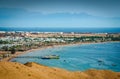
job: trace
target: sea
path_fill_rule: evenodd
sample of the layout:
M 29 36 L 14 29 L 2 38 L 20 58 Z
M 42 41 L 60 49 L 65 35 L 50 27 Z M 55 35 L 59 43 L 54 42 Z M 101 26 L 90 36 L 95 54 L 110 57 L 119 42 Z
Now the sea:
M 120 28 L 119 27 L 115 28 L 99 28 L 101 27 L 93 28 L 78 28 L 68 27 L 70 28 L 64 27 L 65 28 L 61 27 L 56 28 L 58 27 L 56 27 L 52 28 L 54 27 L 49 28 L 51 27 L 46 28 L 40 27 L 0 27 L 0 31 L 17 31 L 30 32 L 74 32 L 87 33 L 120 33 Z
M 51 67 L 56 67 L 61 68 L 72 71 L 84 71 L 90 69 L 106 70 L 110 70 L 118 72 L 120 72 L 120 42 L 109 42 L 105 43 L 101 43 L 85 44 L 71 45 L 65 46 L 61 46 L 49 48 L 44 49 L 40 50 L 32 51 L 31 52 L 20 55 L 21 56 L 38 56 L 55 55 L 59 55 L 60 57 L 60 59 L 48 59 L 44 60 L 46 59 L 32 58 L 13 58 L 11 61 L 23 63 L 23 64 L 27 62 L 37 62 L 37 63 Z

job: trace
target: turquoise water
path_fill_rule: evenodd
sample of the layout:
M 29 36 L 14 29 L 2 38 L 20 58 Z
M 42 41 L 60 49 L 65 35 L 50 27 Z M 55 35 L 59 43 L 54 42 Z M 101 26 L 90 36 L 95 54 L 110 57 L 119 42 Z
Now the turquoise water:
M 21 55 L 24 56 L 40 56 L 51 55 L 55 54 L 56 55 L 60 55 L 60 59 L 54 59 L 46 60 L 35 58 L 15 58 L 10 61 L 16 61 L 22 63 L 31 62 L 35 62 L 52 67 L 57 67 L 62 68 L 73 71 L 76 70 L 74 71 L 78 70 L 83 71 L 89 69 L 95 68 L 96 69 L 105 69 L 105 70 L 107 69 L 115 71 L 120 71 L 120 42 L 116 42 L 114 43 L 106 43 L 90 44 L 75 45 L 71 46 L 64 46 L 58 47 L 48 48 L 44 50 L 39 50 L 32 52 Z

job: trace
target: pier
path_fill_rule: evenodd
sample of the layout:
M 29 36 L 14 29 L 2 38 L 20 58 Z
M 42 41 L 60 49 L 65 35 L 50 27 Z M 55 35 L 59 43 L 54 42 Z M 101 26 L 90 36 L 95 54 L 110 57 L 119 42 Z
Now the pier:
M 14 58 L 37 58 L 41 59 L 43 57 L 39 56 L 18 56 Z

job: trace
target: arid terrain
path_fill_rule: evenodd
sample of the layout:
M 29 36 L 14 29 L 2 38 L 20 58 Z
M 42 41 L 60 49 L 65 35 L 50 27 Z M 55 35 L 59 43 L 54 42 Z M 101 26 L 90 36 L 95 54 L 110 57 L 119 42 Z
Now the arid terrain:
M 68 71 L 63 69 L 55 68 L 51 68 L 46 66 L 40 65 L 36 63 L 30 62 L 31 63 L 26 63 L 25 65 L 15 62 L 0 62 L 0 79 L 120 79 L 120 72 L 115 72 L 108 70 L 89 70 L 82 72 L 78 71 L 72 72 L 74 71 Z

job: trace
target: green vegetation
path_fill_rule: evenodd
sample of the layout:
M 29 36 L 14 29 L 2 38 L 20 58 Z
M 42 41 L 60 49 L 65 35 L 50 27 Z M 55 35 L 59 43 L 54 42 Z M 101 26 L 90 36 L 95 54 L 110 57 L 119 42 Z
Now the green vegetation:
M 6 41 L 0 40 L 0 44 L 10 44 L 10 42 Z
M 0 45 L 1 43 L 0 50 L 1 51 L 5 52 L 1 54 L 0 55 L 0 59 L 4 58 L 9 57 L 13 54 L 14 54 L 18 51 L 26 51 L 31 49 L 35 49 L 39 47 L 52 46 L 56 45 L 71 44 L 80 43 L 91 42 L 89 43 L 94 42 L 94 43 L 101 42 L 116 41 L 120 41 L 120 35 L 118 34 L 108 34 L 101 36 L 97 35 L 99 36 L 82 36 L 80 35 L 82 34 L 78 34 L 81 36 L 70 35 L 67 36 L 66 34 L 64 37 L 64 35 L 47 37 L 24 37 L 13 35 L 15 36 L 10 36 L 10 34 L 7 38 L 7 36 L 2 38 L 1 40 L 0 38 Z M 58 58 L 57 56 L 56 58 Z M 30 76 L 29 74 L 28 76 Z
M 12 48 L 11 46 L 10 52 L 11 50 L 11 54 L 15 54 L 16 52 L 14 45 Z
M 0 40 L 0 44 L 3 44 L 6 46 L 2 46 L 0 49 L 0 50 L 5 51 L 10 51 L 11 53 L 12 54 L 13 54 L 17 51 L 24 51 L 32 49 L 35 49 L 39 47 L 50 46 L 56 45 L 67 44 L 71 44 L 81 42 L 99 42 L 114 41 L 120 41 L 120 36 L 107 35 L 105 36 L 82 36 L 78 37 L 74 36 L 72 37 L 65 37 L 61 36 L 57 37 L 53 36 L 54 37 L 45 37 L 47 38 L 38 37 L 34 38 L 30 37 L 24 37 L 20 38 L 22 37 L 16 39 L 8 40 L 10 41 L 4 40 L 6 41 Z M 9 46 L 8 46 L 4 44 L 11 44 L 13 45 Z

